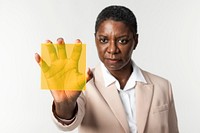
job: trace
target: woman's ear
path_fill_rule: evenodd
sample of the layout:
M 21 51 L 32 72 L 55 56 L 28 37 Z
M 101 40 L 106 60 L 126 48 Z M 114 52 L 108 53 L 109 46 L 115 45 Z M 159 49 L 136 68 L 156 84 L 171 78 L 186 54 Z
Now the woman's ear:
M 136 34 L 134 35 L 135 45 L 133 50 L 135 50 L 137 46 L 138 42 L 138 40 L 139 34 Z

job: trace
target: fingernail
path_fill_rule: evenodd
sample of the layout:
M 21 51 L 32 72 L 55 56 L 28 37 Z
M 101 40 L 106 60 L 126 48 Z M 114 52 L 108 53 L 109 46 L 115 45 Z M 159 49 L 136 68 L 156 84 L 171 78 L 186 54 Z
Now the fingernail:
M 53 43 L 49 40 L 46 40 L 46 43 Z
M 79 40 L 81 39 L 77 39 L 76 38 L 75 43 L 83 43 Z
M 57 40 L 58 44 L 62 44 L 64 42 L 63 38 L 58 38 Z

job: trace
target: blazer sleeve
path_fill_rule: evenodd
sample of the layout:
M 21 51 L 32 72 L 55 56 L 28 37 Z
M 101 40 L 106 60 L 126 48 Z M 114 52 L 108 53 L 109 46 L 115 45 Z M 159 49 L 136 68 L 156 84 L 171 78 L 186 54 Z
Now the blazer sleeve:
M 81 94 L 77 100 L 77 104 L 78 108 L 77 115 L 76 113 L 75 117 L 70 120 L 68 120 L 61 119 L 56 116 L 54 107 L 52 107 L 52 118 L 54 122 L 59 129 L 63 131 L 71 131 L 78 127 L 81 123 L 85 114 L 85 109 L 86 99 L 83 93 L 81 93 Z M 69 121 L 67 122 L 71 121 L 72 123 L 68 125 L 67 126 L 66 121 Z
M 169 82 L 169 94 L 170 102 L 169 111 L 168 120 L 169 124 L 168 122 L 169 126 L 169 133 L 179 133 L 178 126 L 177 118 L 176 113 L 174 101 L 173 96 L 171 84 Z

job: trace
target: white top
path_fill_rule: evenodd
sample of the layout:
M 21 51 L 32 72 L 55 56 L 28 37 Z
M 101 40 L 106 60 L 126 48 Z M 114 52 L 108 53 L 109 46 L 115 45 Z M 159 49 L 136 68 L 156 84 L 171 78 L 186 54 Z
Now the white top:
M 123 104 L 124 108 L 126 112 L 128 123 L 130 128 L 130 132 L 133 133 L 137 133 L 136 119 L 136 115 L 135 98 L 135 87 L 136 81 L 145 82 L 146 84 L 146 81 L 141 71 L 137 65 L 133 62 L 132 61 L 133 71 L 128 80 L 123 90 L 121 88 L 120 90 L 120 85 L 117 79 L 114 78 L 104 65 L 105 64 L 101 63 L 101 67 L 103 74 L 103 78 L 105 83 L 105 87 L 107 87 L 111 84 L 115 82 L 115 84 L 117 88 L 119 95 Z

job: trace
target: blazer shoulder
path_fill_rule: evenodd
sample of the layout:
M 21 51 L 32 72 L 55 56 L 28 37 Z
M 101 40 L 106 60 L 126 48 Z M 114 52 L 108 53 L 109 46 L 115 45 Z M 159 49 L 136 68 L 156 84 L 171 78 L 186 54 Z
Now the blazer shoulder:
M 147 83 L 151 83 L 155 85 L 156 84 L 160 86 L 169 86 L 171 84 L 169 80 L 160 76 L 153 74 L 147 71 L 141 69 L 141 71 L 144 77 L 147 82 Z

